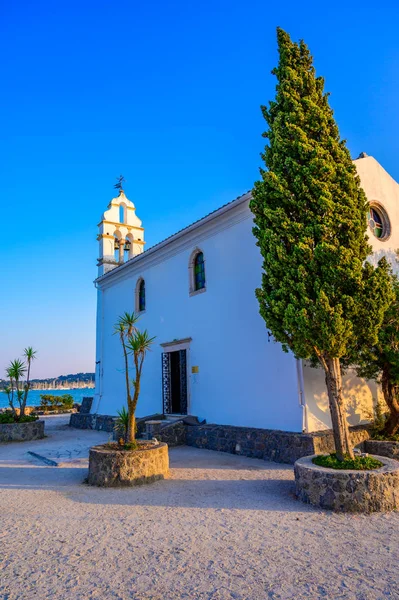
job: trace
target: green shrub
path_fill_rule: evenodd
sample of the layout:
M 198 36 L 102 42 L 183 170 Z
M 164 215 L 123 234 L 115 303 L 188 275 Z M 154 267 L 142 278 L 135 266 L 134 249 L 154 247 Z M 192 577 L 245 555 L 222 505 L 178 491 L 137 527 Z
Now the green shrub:
M 384 465 L 381 462 L 372 457 L 360 456 L 356 456 L 352 460 L 349 455 L 345 455 L 343 461 L 339 461 L 335 453 L 328 455 L 321 455 L 314 458 L 312 462 L 317 465 L 320 466 L 333 469 L 348 470 L 367 470 L 376 469 Z
M 132 441 L 134 442 L 125 443 L 122 447 L 122 449 L 127 450 L 136 450 L 140 448 L 140 446 L 136 440 Z
M 21 417 L 17 416 L 14 416 L 12 412 L 10 411 L 9 411 L 4 413 L 0 413 L 0 424 L 20 423 L 31 422 L 38 420 L 38 416 L 34 415 L 25 415 Z
M 390 435 L 384 434 L 383 432 L 379 431 L 373 431 L 371 434 L 371 439 L 377 441 L 390 441 L 399 442 L 399 432 L 398 434 Z
M 17 418 L 17 422 L 23 423 L 24 422 L 32 422 L 37 420 L 40 418 L 36 415 L 32 415 L 32 414 L 30 415 L 26 415 Z
M 43 394 L 45 395 L 41 395 L 41 404 L 40 409 L 46 412 L 49 411 L 54 411 L 62 409 L 72 409 L 74 402 L 72 395 L 66 394 L 60 396 L 47 394 Z

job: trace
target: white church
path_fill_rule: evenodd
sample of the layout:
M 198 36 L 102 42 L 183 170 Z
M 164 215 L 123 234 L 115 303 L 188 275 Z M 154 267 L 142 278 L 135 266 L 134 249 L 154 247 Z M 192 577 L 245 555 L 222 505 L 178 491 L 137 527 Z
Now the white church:
M 133 204 L 120 189 L 119 197 L 112 199 L 99 224 L 99 251 L 97 289 L 96 387 L 92 412 L 101 415 L 114 415 L 126 402 L 122 352 L 119 337 L 112 334 L 119 315 L 133 310 L 141 316 L 138 326 L 157 338 L 144 363 L 141 392 L 137 409 L 137 417 L 161 413 L 168 415 L 193 415 L 210 423 L 264 428 L 298 432 L 310 432 L 330 428 L 331 424 L 323 372 L 312 368 L 282 351 L 281 346 L 270 337 L 259 313 L 255 290 L 261 283 L 261 256 L 252 233 L 253 216 L 249 208 L 250 191 L 145 251 L 144 229 Z M 369 236 L 376 260 L 384 254 L 394 263 L 399 240 L 399 186 L 373 157 L 363 154 L 354 161 L 369 203 Z M 372 417 L 373 406 L 380 393 L 375 383 L 357 378 L 352 372 L 344 376 L 344 388 L 350 425 L 365 423 Z

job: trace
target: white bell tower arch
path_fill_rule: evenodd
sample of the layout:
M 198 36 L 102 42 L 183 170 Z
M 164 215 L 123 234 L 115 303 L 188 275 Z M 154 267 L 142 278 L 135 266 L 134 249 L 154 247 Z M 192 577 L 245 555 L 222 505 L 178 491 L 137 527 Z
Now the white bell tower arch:
M 98 276 L 103 275 L 133 257 L 143 252 L 144 246 L 144 230 L 142 226 L 142 222 L 136 215 L 134 204 L 127 198 L 122 188 L 120 188 L 118 197 L 112 199 L 102 217 L 102 221 L 98 224 L 99 230 L 97 238 L 99 242 Z

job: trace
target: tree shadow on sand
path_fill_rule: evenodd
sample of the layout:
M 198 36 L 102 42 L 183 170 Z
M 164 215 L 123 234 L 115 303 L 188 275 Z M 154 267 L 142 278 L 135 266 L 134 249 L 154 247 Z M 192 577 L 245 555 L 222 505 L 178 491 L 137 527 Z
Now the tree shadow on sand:
M 280 512 L 307 512 L 316 510 L 297 501 L 294 494 L 294 481 L 290 479 L 283 479 L 266 470 L 264 478 L 251 479 L 239 478 L 234 479 L 224 478 L 222 472 L 218 478 L 174 478 L 176 474 L 172 468 L 172 478 L 141 486 L 120 488 L 100 488 L 87 485 L 84 481 L 87 476 L 87 467 L 70 467 L 65 463 L 57 467 L 18 466 L 0 467 L 0 490 L 15 489 L 30 491 L 35 490 L 53 491 L 64 495 L 73 502 L 89 504 L 122 506 L 184 508 L 275 511 Z

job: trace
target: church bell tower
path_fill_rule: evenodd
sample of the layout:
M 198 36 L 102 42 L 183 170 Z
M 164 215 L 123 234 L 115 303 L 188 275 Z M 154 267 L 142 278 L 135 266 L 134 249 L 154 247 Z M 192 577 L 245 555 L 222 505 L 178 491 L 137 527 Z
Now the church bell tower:
M 143 252 L 144 246 L 144 231 L 141 220 L 136 216 L 135 207 L 132 201 L 128 200 L 122 187 L 123 177 L 121 176 L 114 187 L 120 191 L 118 197 L 112 199 L 102 217 L 102 219 L 98 226 L 99 230 L 97 238 L 99 242 L 98 277 L 103 275 L 118 266 L 137 255 Z

